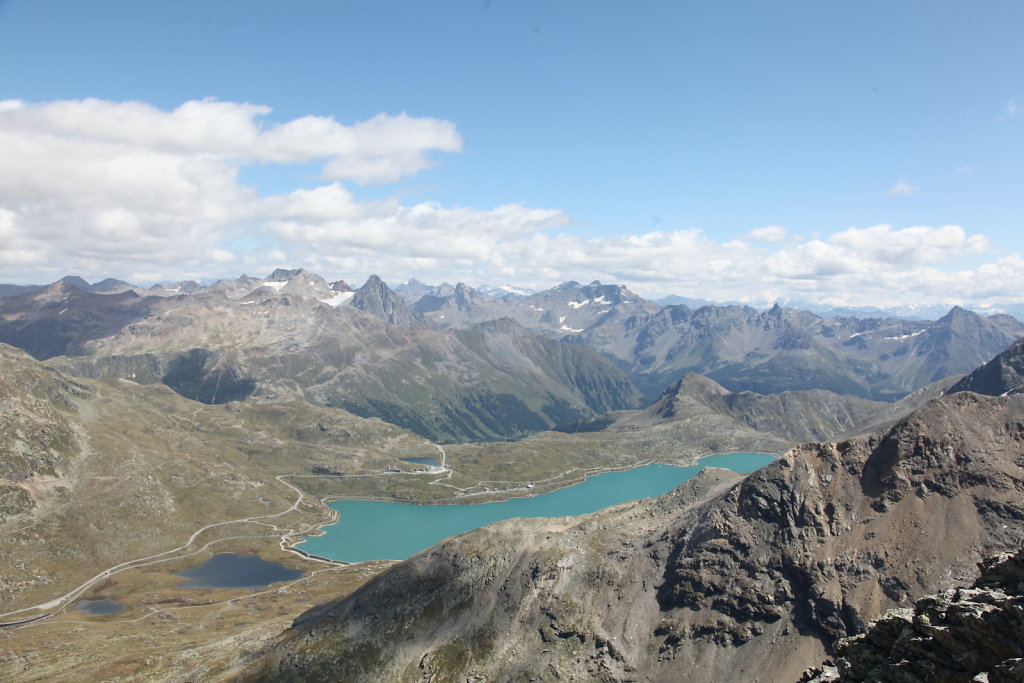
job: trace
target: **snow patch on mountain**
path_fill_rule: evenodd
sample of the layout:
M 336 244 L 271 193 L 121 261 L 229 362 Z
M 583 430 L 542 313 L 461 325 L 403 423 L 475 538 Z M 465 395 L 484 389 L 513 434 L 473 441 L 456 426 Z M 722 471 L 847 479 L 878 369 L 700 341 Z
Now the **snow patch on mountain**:
M 319 302 L 329 305 L 333 307 L 337 307 L 350 301 L 354 297 L 355 293 L 354 291 L 346 291 L 344 292 L 339 292 L 330 298 L 324 299 L 318 298 Z

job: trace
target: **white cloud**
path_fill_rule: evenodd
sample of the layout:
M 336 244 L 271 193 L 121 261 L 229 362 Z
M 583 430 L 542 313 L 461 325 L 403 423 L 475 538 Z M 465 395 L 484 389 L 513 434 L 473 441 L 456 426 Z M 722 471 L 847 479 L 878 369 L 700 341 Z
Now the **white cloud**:
M 770 225 L 752 230 L 744 236 L 744 239 L 757 242 L 778 242 L 784 240 L 787 236 L 787 231 L 782 227 L 774 225 Z
M 910 185 L 905 179 L 901 179 L 898 183 L 885 191 L 884 196 L 889 197 L 910 196 L 917 193 L 920 188 L 917 186 Z
M 238 162 L 267 162 L 290 163 L 321 161 L 325 178 L 363 182 L 388 182 L 419 172 L 432 164 L 426 154 L 431 151 L 460 152 L 462 141 L 451 122 L 434 119 L 381 114 L 351 126 L 341 125 L 329 117 L 307 116 L 281 124 L 261 125 L 260 119 L 272 112 L 267 106 L 211 100 L 189 101 L 168 112 L 140 102 L 116 102 L 94 99 L 29 104 L 16 100 L 0 101 L 0 124 L 4 133 L 27 136 L 32 143 L 46 136 L 61 144 L 90 144 L 93 149 L 145 149 L 150 153 L 234 160 Z
M 29 265 L 42 261 L 50 264 L 50 273 L 95 272 L 132 268 L 132 263 L 201 269 L 204 262 L 224 263 L 225 242 L 259 226 L 269 217 L 262 212 L 275 202 L 238 183 L 239 168 L 248 163 L 321 163 L 324 177 L 360 182 L 390 181 L 419 172 L 431 164 L 429 152 L 461 150 L 461 140 L 452 123 L 434 119 L 381 115 L 348 127 L 329 118 L 309 116 L 279 124 L 264 124 L 269 107 L 211 100 L 187 102 L 169 112 L 144 103 L 89 99 L 33 104 L 11 99 L 0 103 L 0 208 L 3 212 L 3 231 L 10 236 L 0 245 L 3 261 Z
M 982 235 L 967 235 L 961 226 L 926 227 L 921 226 L 895 230 L 889 225 L 879 225 L 864 229 L 851 228 L 832 236 L 828 241 L 837 249 L 842 250 L 850 256 L 856 256 L 869 262 L 902 265 L 946 263 L 968 255 L 982 254 L 991 249 L 991 242 Z
M 143 103 L 85 100 L 34 104 L 0 101 L 0 263 L 7 281 L 47 283 L 72 272 L 94 280 L 113 275 L 138 282 L 267 273 L 277 266 L 301 267 L 357 284 L 372 272 L 394 282 L 414 277 L 427 282 L 514 283 L 541 289 L 567 279 L 620 282 L 650 297 L 672 293 L 718 300 L 762 301 L 784 296 L 855 305 L 984 300 L 1017 300 L 1024 287 L 1024 260 L 1012 253 L 968 268 L 962 259 L 987 254 L 994 248 L 984 235 L 968 233 L 962 226 L 874 226 L 847 229 L 808 240 L 777 226 L 761 226 L 731 240 L 715 240 L 699 230 L 665 230 L 590 238 L 564 231 L 570 220 L 562 211 L 510 203 L 494 207 L 445 206 L 428 201 L 406 206 L 396 196 L 366 201 L 345 183 L 391 180 L 418 172 L 430 164 L 430 153 L 457 151 L 462 143 L 451 122 L 383 114 L 349 127 L 326 117 L 304 117 L 278 124 L 264 122 L 270 110 L 259 105 L 212 101 L 189 102 L 167 112 Z M 318 186 L 265 197 L 239 182 L 240 168 L 250 163 L 282 164 L 321 163 L 324 182 Z M 890 191 L 903 195 L 916 189 L 903 181 Z

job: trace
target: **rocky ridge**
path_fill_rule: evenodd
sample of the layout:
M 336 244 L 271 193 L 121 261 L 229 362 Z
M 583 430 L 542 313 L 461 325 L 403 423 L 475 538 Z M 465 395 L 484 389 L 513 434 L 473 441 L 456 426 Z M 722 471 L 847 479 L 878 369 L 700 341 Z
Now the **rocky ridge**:
M 963 378 L 949 389 L 949 394 L 961 391 L 973 391 L 990 395 L 1006 395 L 1024 392 L 1024 338 L 1018 340 L 1008 349 Z
M 695 373 L 687 373 L 683 378 L 668 387 L 653 404 L 640 411 L 620 411 L 582 422 L 555 428 L 569 433 L 588 432 L 612 433 L 647 429 L 653 426 L 691 420 L 696 415 L 712 413 L 723 419 L 733 419 L 738 426 L 764 434 L 772 434 L 791 444 L 805 442 L 839 439 L 867 432 L 906 416 L 930 400 L 941 395 L 960 378 L 955 376 L 927 386 L 894 403 L 873 401 L 822 390 L 795 390 L 766 395 L 749 392 L 731 392 L 713 380 Z

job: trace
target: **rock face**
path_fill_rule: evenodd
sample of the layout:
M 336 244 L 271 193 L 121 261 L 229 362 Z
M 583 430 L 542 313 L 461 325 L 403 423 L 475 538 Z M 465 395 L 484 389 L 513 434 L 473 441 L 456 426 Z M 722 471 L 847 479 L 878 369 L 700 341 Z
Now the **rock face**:
M 576 519 L 513 520 L 456 537 L 395 567 L 346 598 L 306 613 L 248 668 L 243 678 L 262 680 L 550 680 L 555 679 L 683 681 L 729 680 L 788 681 L 829 655 L 836 640 L 857 633 L 882 612 L 954 583 L 973 580 L 980 558 L 1021 546 L 1024 536 L 1024 396 L 996 398 L 963 393 L 937 399 L 885 431 L 841 443 L 802 446 L 745 479 L 722 471 L 708 471 L 660 499 L 633 502 Z
M 356 291 L 351 301 L 351 305 L 369 314 L 395 325 L 418 327 L 428 327 L 432 326 L 424 317 L 414 310 L 410 310 L 400 296 L 395 293 L 376 275 L 371 275 L 365 284 Z
M 949 393 L 954 393 L 960 391 L 971 391 L 995 396 L 1020 393 L 1024 390 L 1024 338 L 1018 340 L 1008 349 L 974 371 L 950 388 Z
M 953 588 L 918 600 L 912 607 L 890 610 L 869 624 L 865 633 L 841 640 L 836 649 L 837 661 L 804 678 L 815 683 L 870 681 L 922 681 L 1011 683 L 1024 679 L 1024 549 L 1013 553 L 1006 553 L 980 564 L 981 575 L 971 588 Z

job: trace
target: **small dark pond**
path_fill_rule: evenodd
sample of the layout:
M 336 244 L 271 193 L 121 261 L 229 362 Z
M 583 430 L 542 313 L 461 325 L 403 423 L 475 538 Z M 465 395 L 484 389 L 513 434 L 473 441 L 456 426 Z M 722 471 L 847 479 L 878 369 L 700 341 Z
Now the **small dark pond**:
M 96 616 L 110 614 L 122 611 L 125 607 L 112 598 L 102 598 L 94 600 L 82 599 L 75 605 L 75 609 L 92 616 Z
M 264 560 L 255 555 L 245 555 L 233 553 L 218 553 L 200 565 L 185 570 L 174 575 L 186 578 L 178 587 L 199 589 L 210 588 L 264 588 L 272 583 L 297 579 L 303 575 L 302 571 L 288 568 L 276 562 Z
M 438 467 L 440 464 L 435 458 L 431 457 L 409 457 L 400 459 L 405 462 L 433 467 Z

